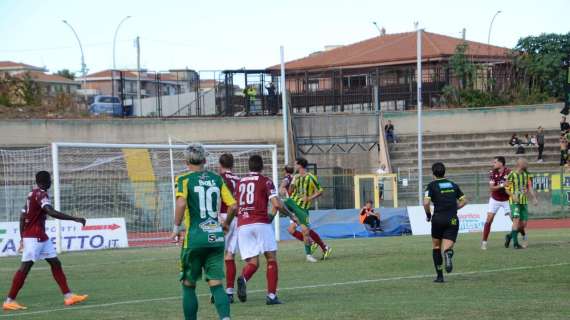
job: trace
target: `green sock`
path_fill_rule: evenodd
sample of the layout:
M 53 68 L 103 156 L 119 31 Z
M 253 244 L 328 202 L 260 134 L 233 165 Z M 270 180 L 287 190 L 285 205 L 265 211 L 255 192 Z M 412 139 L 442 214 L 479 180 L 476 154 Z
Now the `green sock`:
M 304 247 L 305 249 L 305 253 L 308 255 L 312 254 L 311 253 L 311 245 L 306 245 L 306 243 Z
M 210 290 L 214 298 L 215 304 L 216 309 L 221 320 L 230 318 L 230 305 L 227 294 L 224 290 L 222 284 L 210 287 Z
M 518 241 L 518 230 L 512 230 L 511 232 L 511 236 L 513 243 L 514 246 L 517 246 L 519 244 Z
M 183 296 L 183 309 L 186 320 L 196 320 L 197 318 L 198 304 L 198 300 L 196 294 L 195 287 L 189 287 L 182 284 Z

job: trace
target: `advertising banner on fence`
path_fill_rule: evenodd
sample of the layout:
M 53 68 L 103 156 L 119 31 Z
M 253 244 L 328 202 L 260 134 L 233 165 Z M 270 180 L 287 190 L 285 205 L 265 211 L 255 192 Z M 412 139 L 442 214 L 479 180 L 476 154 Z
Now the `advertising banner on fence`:
M 126 227 L 124 218 L 104 218 L 102 219 L 88 219 L 85 228 L 80 224 L 69 221 L 61 221 L 61 229 L 62 251 L 73 251 L 92 250 L 112 248 L 128 247 Z M 17 255 L 20 239 L 19 222 L 0 222 L 0 257 Z M 48 220 L 46 223 L 46 233 L 55 244 L 56 232 L 56 220 Z
M 488 208 L 488 204 L 474 204 L 472 205 L 468 205 L 459 211 L 458 215 L 460 223 L 460 233 L 473 232 L 482 232 L 486 219 Z M 416 206 L 414 207 L 408 207 L 408 213 L 413 235 L 431 235 L 431 224 L 427 222 L 423 207 Z M 502 211 L 496 214 L 494 221 L 492 225 L 491 231 L 511 231 L 512 222 L 509 216 L 505 216 Z

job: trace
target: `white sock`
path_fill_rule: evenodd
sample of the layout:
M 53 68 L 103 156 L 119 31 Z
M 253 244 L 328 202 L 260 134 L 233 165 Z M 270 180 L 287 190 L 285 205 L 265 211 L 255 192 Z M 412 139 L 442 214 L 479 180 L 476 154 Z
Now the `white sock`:
M 64 299 L 68 299 L 73 295 L 70 291 L 70 293 L 64 294 Z
M 227 294 L 233 294 L 234 292 L 233 293 L 233 288 L 227 288 L 226 291 Z
M 13 302 L 13 299 L 12 299 L 8 297 L 7 297 L 5 301 L 6 303 L 10 303 Z
M 274 293 L 270 293 L 266 296 L 268 297 L 272 300 L 276 298 L 276 295 Z

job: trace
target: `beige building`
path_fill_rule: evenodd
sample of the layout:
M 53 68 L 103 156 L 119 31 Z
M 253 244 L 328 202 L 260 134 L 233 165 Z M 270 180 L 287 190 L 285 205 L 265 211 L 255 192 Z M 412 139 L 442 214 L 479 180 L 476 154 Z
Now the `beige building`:
M 12 77 L 22 79 L 29 79 L 37 84 L 42 94 L 52 96 L 61 93 L 72 94 L 76 92 L 76 90 L 80 89 L 80 83 L 76 81 L 67 78 L 52 74 L 48 74 L 46 68 L 38 67 L 26 64 L 9 61 L 0 61 L 0 78 L 5 78 Z

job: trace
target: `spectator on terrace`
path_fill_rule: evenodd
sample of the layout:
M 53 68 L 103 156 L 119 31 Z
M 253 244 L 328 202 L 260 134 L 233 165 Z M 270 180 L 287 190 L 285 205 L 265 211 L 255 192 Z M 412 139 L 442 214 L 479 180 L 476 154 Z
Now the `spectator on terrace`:
M 388 120 L 388 121 L 384 128 L 385 129 L 386 139 L 388 143 L 397 143 L 397 140 L 395 132 L 395 128 L 391 120 Z
M 509 144 L 510 145 L 514 147 L 518 147 L 519 144 L 520 146 L 520 141 L 516 133 L 513 133 L 513 135 L 511 137 Z
M 380 214 L 375 212 L 373 208 L 372 209 L 373 202 L 369 200 L 361 210 L 360 213 L 360 220 L 361 224 L 368 224 L 372 230 L 381 230 L 380 227 Z
M 531 145 L 535 146 L 536 144 L 537 146 L 537 137 L 535 135 L 531 135 L 530 139 Z
M 524 143 L 525 144 L 528 146 L 532 146 L 536 144 L 533 141 L 534 136 L 530 136 L 529 134 L 525 134 Z
M 566 116 L 562 116 L 560 123 L 560 127 L 561 131 L 566 132 L 570 130 L 570 125 L 566 120 Z
M 277 103 L 276 88 L 273 82 L 272 82 L 266 87 L 265 87 L 268 93 L 268 107 L 271 114 L 274 115 L 278 113 L 277 107 Z
M 543 161 L 544 142 L 545 144 L 544 135 L 544 131 L 542 127 L 540 125 L 537 130 L 536 139 L 538 147 L 538 157 L 537 161 L 539 162 L 543 162 L 544 160 Z

